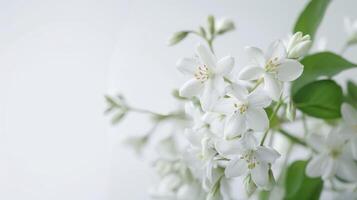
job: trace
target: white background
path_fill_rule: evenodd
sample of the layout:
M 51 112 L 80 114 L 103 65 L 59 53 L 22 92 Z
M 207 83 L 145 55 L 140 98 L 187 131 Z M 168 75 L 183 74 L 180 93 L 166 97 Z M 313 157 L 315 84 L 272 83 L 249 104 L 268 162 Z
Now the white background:
M 298 14 L 307 0 L 259 0 L 241 1 L 233 0 L 176 0 L 149 1 L 127 0 L 64 0 L 60 1 L 8 0 L 0 0 L 0 199 L 11 200 L 136 200 L 147 199 L 147 189 L 153 184 L 153 176 L 148 163 L 136 157 L 134 153 L 121 144 L 121 139 L 128 135 L 145 131 L 147 124 L 142 117 L 130 116 L 121 126 L 110 128 L 109 119 L 103 116 L 105 106 L 103 95 L 106 91 L 113 88 L 122 92 L 132 104 L 160 112 L 168 111 L 175 107 L 175 101 L 170 97 L 171 90 L 180 86 L 184 79 L 175 69 L 175 62 L 179 57 L 192 55 L 199 38 L 191 37 L 175 47 L 166 47 L 166 41 L 170 34 L 178 30 L 195 28 L 204 23 L 208 14 L 230 17 L 236 22 L 237 30 L 216 41 L 216 51 L 219 56 L 230 54 L 237 58 L 237 68 L 242 67 L 246 62 L 243 51 L 245 45 L 252 45 L 264 48 L 273 40 L 284 37 L 289 33 Z M 357 0 L 334 0 L 330 6 L 317 36 L 325 36 L 329 39 L 327 48 L 336 51 L 341 49 L 345 36 L 343 29 L 343 16 L 356 17 Z M 353 48 L 345 54 L 350 60 L 357 61 L 353 56 L 357 49 Z

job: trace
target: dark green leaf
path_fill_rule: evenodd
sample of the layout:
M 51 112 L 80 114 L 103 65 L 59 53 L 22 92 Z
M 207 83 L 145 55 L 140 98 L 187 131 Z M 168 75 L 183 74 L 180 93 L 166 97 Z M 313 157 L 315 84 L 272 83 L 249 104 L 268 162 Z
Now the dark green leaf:
M 348 95 L 354 100 L 357 102 L 357 86 L 354 82 L 350 81 L 348 81 L 347 86 Z
M 303 112 L 311 116 L 319 118 L 328 119 L 333 119 L 341 117 L 340 108 L 343 101 L 343 95 L 342 88 L 338 85 L 332 80 L 319 80 L 306 85 L 299 90 L 293 97 L 293 101 L 295 102 L 297 108 Z
M 168 44 L 170 45 L 174 45 L 180 42 L 185 38 L 186 38 L 189 33 L 188 31 L 182 31 L 178 32 L 174 33 L 174 34 L 169 40 Z
M 304 66 L 304 71 L 301 77 L 294 81 L 292 85 L 292 94 L 294 94 L 301 88 L 305 85 L 315 80 L 319 77 L 323 76 L 332 77 L 336 75 L 344 70 L 357 66 L 357 64 L 350 62 L 342 57 L 331 52 L 321 52 L 305 57 L 301 62 Z
M 311 0 L 302 12 L 299 17 L 295 25 L 294 29 L 294 33 L 300 31 L 304 33 L 305 34 L 303 35 L 308 34 L 313 38 L 314 38 L 316 32 L 324 16 L 326 10 L 331 0 Z
M 307 161 L 297 161 L 293 163 L 288 167 L 288 169 L 285 184 L 285 200 L 318 200 L 320 196 L 323 186 L 323 181 L 319 178 L 311 178 L 306 176 L 305 171 L 307 163 Z

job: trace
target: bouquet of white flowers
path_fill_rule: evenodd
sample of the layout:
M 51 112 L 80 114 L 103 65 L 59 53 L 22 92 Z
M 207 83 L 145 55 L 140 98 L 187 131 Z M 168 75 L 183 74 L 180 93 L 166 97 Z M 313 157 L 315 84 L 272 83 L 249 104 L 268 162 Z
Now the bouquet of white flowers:
M 309 200 L 319 199 L 322 192 L 330 191 L 342 199 L 357 199 L 357 85 L 351 80 L 346 80 L 347 91 L 343 91 L 341 86 L 334 80 L 334 76 L 343 71 L 357 66 L 336 53 L 326 51 L 310 53 L 316 32 L 330 1 L 326 0 L 311 0 L 299 17 L 294 27 L 293 32 L 288 38 L 274 41 L 266 51 L 256 47 L 245 47 L 251 61 L 237 73 L 233 73 L 235 65 L 233 56 L 217 58 L 214 51 L 214 39 L 236 29 L 234 23 L 228 19 L 217 20 L 209 15 L 206 26 L 200 26 L 197 31 L 191 30 L 177 32 L 169 40 L 169 45 L 176 45 L 192 34 L 199 37 L 205 42 L 196 46 L 194 56 L 177 60 L 177 69 L 189 78 L 173 95 L 183 104 L 182 108 L 167 114 L 162 114 L 143 109 L 133 107 L 120 95 L 111 95 L 105 96 L 109 106 L 106 112 L 113 114 L 113 123 L 118 123 L 130 112 L 144 113 L 153 118 L 154 126 L 145 136 L 128 138 L 127 142 L 133 146 L 137 152 L 144 152 L 157 128 L 161 123 L 172 122 L 172 134 L 160 141 L 157 145 L 159 155 L 154 164 L 160 179 L 159 183 L 149 191 L 153 199 L 191 200 L 208 199 L 239 199 L 258 198 L 262 200 L 268 199 Z M 347 19 L 345 23 L 348 37 L 341 54 L 350 46 L 357 43 L 357 23 Z M 300 160 L 293 159 L 294 151 L 304 151 L 307 155 Z M 239 192 L 238 185 L 245 189 L 245 193 Z

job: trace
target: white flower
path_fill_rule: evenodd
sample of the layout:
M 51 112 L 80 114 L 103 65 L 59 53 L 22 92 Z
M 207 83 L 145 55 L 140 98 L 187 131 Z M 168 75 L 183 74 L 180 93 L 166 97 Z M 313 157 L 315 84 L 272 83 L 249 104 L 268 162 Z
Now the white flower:
M 344 20 L 344 22 L 345 30 L 348 36 L 347 40 L 347 44 L 349 44 L 349 45 L 357 43 L 357 20 L 351 21 L 353 20 L 347 17 Z
M 227 117 L 224 129 L 224 136 L 226 139 L 230 139 L 240 135 L 245 132 L 247 128 L 252 129 L 256 131 L 264 131 L 268 128 L 269 124 L 269 120 L 264 108 L 270 105 L 271 99 L 262 91 L 256 90 L 251 93 L 248 93 L 247 89 L 237 84 L 232 84 L 229 88 L 229 94 L 230 98 L 223 98 L 214 106 L 213 110 L 217 112 L 221 112 L 227 115 Z
M 215 57 L 206 47 L 202 45 L 197 45 L 196 52 L 199 58 L 199 60 L 191 58 L 184 58 L 179 60 L 177 64 L 178 70 L 185 74 L 191 75 L 193 77 L 183 85 L 180 89 L 180 95 L 184 97 L 188 97 L 199 96 L 202 106 L 203 110 L 209 110 L 215 97 L 223 94 L 225 86 L 224 80 L 224 76 L 229 74 L 233 68 L 234 62 L 234 58 L 230 56 L 227 56 L 217 61 Z
M 231 20 L 226 18 L 222 18 L 222 19 L 217 21 L 216 26 L 217 26 L 216 28 L 217 34 L 222 34 L 226 32 L 234 30 L 235 28 L 234 22 Z
M 261 49 L 253 47 L 247 47 L 246 50 L 248 55 L 251 59 L 251 64 L 243 69 L 240 73 L 239 78 L 243 80 L 253 80 L 264 79 L 265 90 L 269 93 L 268 94 L 272 99 L 277 101 L 280 97 L 282 92 L 282 82 L 286 82 L 293 81 L 299 77 L 303 71 L 303 65 L 296 60 L 287 58 L 285 48 L 281 42 L 277 41 L 271 45 L 265 55 L 263 53 Z
M 289 38 L 286 48 L 287 50 L 287 57 L 293 59 L 295 59 L 299 58 L 303 56 L 308 52 L 312 45 L 311 37 L 308 35 L 303 36 L 303 34 L 302 32 L 298 32 Z
M 274 163 L 276 159 L 280 157 L 280 154 L 276 151 L 274 149 L 258 145 L 257 139 L 253 136 L 252 132 L 248 132 L 239 140 L 221 141 L 216 143 L 216 148 L 219 153 L 224 157 L 230 159 L 225 170 L 225 176 L 229 178 L 241 176 L 245 174 L 250 174 L 254 182 L 258 187 L 265 188 L 270 187 L 271 182 L 269 173 L 270 165 Z
M 345 135 L 350 139 L 350 144 L 352 152 L 353 157 L 357 160 L 357 110 L 348 104 L 344 103 L 341 108 L 342 117 L 344 122 L 341 132 Z
M 357 177 L 357 166 L 351 158 L 345 148 L 346 144 L 346 139 L 342 136 L 340 132 L 331 131 L 325 138 L 316 134 L 311 134 L 307 139 L 308 144 L 313 148 L 319 152 L 311 159 L 306 168 L 306 174 L 311 177 L 317 177 L 321 176 L 325 180 L 329 179 L 337 174 L 342 179 L 351 181 L 355 181 Z

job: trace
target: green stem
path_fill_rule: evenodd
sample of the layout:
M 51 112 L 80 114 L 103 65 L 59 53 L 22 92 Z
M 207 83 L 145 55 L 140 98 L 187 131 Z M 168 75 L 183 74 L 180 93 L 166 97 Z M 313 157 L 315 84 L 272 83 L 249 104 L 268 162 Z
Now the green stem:
M 306 142 L 305 142 L 299 138 L 295 136 L 294 136 L 285 130 L 284 129 L 280 129 L 278 130 L 279 132 L 280 133 L 286 137 L 291 141 L 297 144 L 299 144 L 306 147 L 307 146 Z
M 263 79 L 258 79 L 258 80 L 255 84 L 249 91 L 251 93 L 252 92 L 256 89 L 257 89 L 260 84 L 263 83 Z
M 275 117 L 278 111 L 283 103 L 284 102 L 280 99 L 275 106 L 273 112 L 269 117 L 269 122 L 271 122 Z M 264 143 L 269 132 L 269 129 L 267 129 L 264 133 L 263 137 L 260 143 L 260 145 L 261 147 Z

